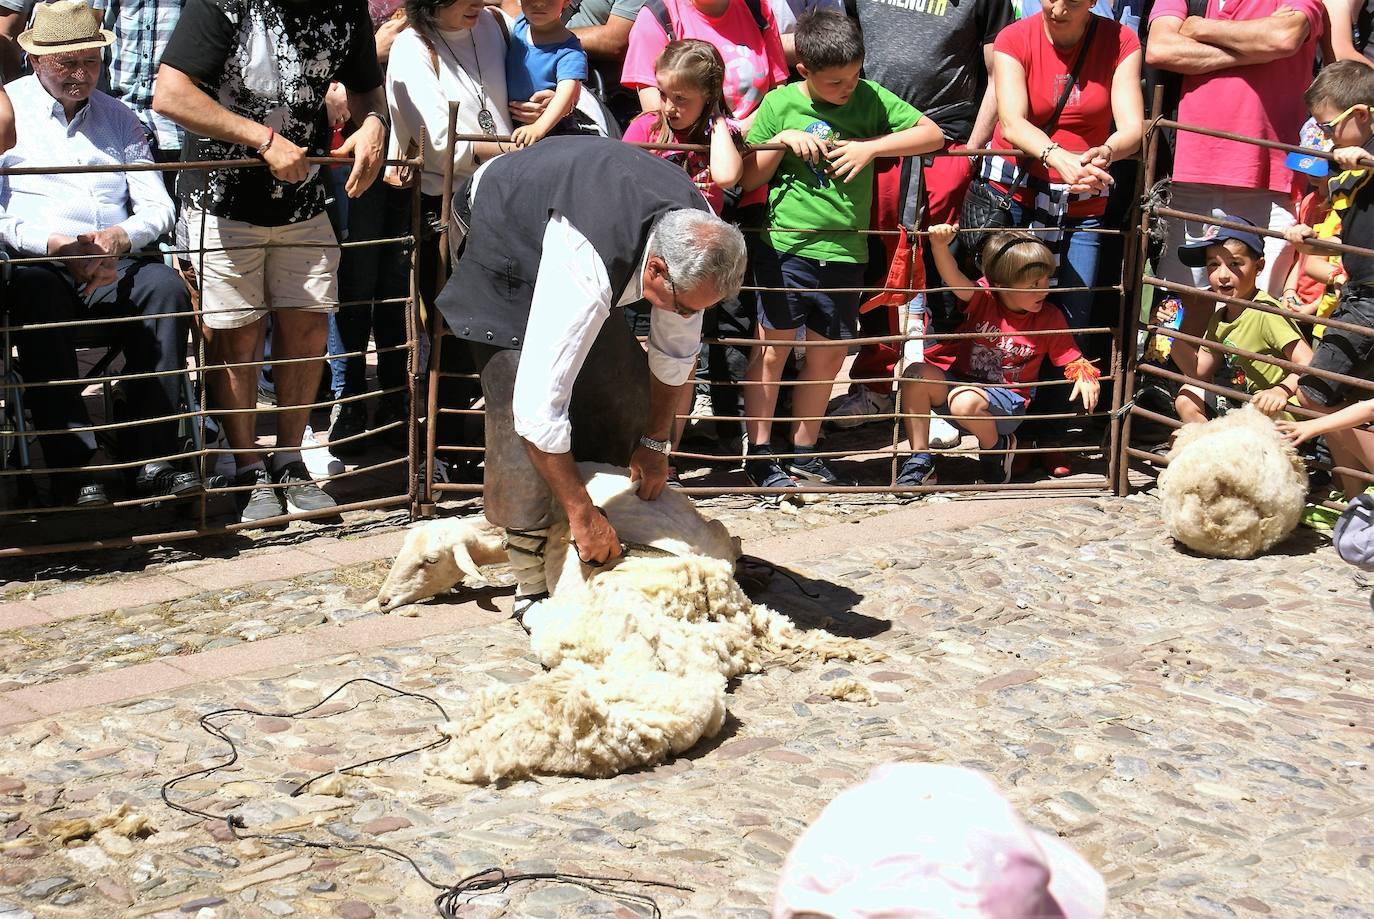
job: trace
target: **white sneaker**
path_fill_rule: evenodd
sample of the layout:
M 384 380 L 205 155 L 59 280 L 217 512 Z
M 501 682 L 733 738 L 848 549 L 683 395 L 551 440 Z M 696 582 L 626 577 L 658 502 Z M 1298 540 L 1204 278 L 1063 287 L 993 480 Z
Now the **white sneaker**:
M 958 429 L 944 419 L 932 416 L 929 433 L 929 446 L 934 449 L 950 449 L 958 447 L 962 436 Z
M 689 414 L 696 417 L 686 423 L 684 429 L 684 439 L 715 440 L 715 424 L 713 420 L 714 414 L 710 394 L 706 392 L 699 391 L 695 395 Z
M 881 419 L 858 417 L 853 417 L 891 413 L 894 409 L 895 401 L 891 393 L 878 394 L 864 384 L 852 384 L 848 394 L 833 399 L 827 407 L 826 415 L 828 423 L 838 428 L 845 429 L 857 427 Z

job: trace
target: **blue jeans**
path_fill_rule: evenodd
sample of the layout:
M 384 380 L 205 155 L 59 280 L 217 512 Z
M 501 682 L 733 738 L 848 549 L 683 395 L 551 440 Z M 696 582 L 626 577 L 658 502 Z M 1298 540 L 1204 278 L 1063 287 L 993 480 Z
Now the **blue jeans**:
M 400 243 L 347 249 L 342 252 L 339 275 L 340 302 L 346 303 L 407 297 L 409 290 L 409 259 Z M 333 355 L 366 350 L 370 335 L 381 350 L 405 343 L 405 305 L 401 303 L 365 303 L 343 307 L 331 318 L 328 352 Z M 361 197 L 347 201 L 347 241 L 360 241 L 406 235 L 410 232 L 410 191 L 391 188 L 378 180 Z M 364 356 L 330 359 L 331 387 L 336 396 L 360 395 L 366 391 L 366 360 Z M 406 352 L 394 349 L 377 355 L 378 383 L 384 390 L 405 385 Z
M 1095 232 L 1077 232 L 1081 230 L 1096 230 L 1102 228 L 1101 218 L 1094 216 L 1067 220 L 1062 224 L 1063 235 L 1054 247 L 1059 261 L 1058 269 L 1053 281 L 1053 287 L 1092 287 L 1096 282 L 1100 248 L 1103 236 Z M 1063 310 L 1071 330 L 1090 326 L 1093 303 L 1097 295 L 1091 292 L 1051 293 L 1051 300 Z M 1014 202 L 1011 209 L 1014 226 L 1023 226 L 1024 211 Z

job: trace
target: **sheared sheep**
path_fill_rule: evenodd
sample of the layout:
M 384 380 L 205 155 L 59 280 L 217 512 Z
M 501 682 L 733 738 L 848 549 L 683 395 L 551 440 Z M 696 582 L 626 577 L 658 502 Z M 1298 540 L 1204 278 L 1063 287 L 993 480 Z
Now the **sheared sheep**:
M 731 562 L 698 556 L 630 558 L 593 573 L 584 583 L 566 583 L 525 615 L 533 649 L 548 670 L 519 685 L 486 690 L 475 696 L 472 712 L 443 728 L 453 742 L 426 758 L 426 771 L 466 782 L 483 783 L 547 773 L 605 778 L 631 768 L 656 764 L 717 733 L 724 722 L 726 680 L 744 672 L 759 672 L 769 660 L 784 655 L 873 660 L 880 656 L 853 641 L 799 631 L 786 618 L 763 606 L 752 604 L 733 579 Z
M 602 464 L 580 463 L 579 468 L 593 501 L 604 510 L 622 540 L 654 547 L 675 555 L 696 554 L 733 562 L 739 557 L 739 548 L 722 523 L 702 517 L 688 496 L 667 488 L 657 500 L 648 503 L 639 499 L 625 469 Z M 502 532 L 479 517 L 433 521 L 411 529 L 377 597 L 377 606 L 384 611 L 435 596 L 456 586 L 463 578 L 479 583 L 486 581 L 479 567 L 507 561 Z M 575 553 L 568 551 L 569 528 L 559 508 L 555 505 L 555 522 L 550 529 L 546 559 L 549 590 L 553 593 L 564 576 L 582 582 L 587 570 Z
M 1302 460 L 1269 418 L 1249 405 L 1204 424 L 1189 424 L 1180 429 L 1159 482 L 1162 514 L 1168 531 L 1177 540 L 1200 554 L 1216 557 L 1249 558 L 1274 546 L 1296 528 L 1306 503 L 1307 481 Z

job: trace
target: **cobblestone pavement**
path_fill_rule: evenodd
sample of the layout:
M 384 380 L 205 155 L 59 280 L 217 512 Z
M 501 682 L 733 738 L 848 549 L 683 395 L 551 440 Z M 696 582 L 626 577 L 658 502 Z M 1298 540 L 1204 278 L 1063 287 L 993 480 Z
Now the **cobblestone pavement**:
M 480 789 L 426 776 L 413 756 L 343 780 L 342 796 L 288 793 L 310 775 L 429 742 L 437 713 L 427 704 L 355 686 L 305 720 L 243 715 L 227 720 L 241 757 L 232 767 L 182 783 L 176 800 L 203 811 L 238 814 L 252 831 L 274 830 L 332 843 L 383 843 L 413 856 L 429 877 L 448 882 L 484 868 L 625 875 L 676 882 L 693 891 L 648 890 L 668 916 L 764 918 L 788 845 L 833 795 L 885 759 L 957 762 L 990 772 L 1032 822 L 1064 836 L 1107 875 L 1115 916 L 1374 916 L 1374 797 L 1369 770 L 1374 664 L 1368 585 L 1319 538 L 1303 530 L 1273 554 L 1250 562 L 1206 560 L 1177 550 L 1160 531 L 1151 497 L 1041 502 L 980 523 L 894 533 L 879 527 L 890 500 L 764 513 L 743 502 L 716 502 L 712 510 L 753 541 L 797 535 L 774 556 L 822 596 L 809 598 L 787 577 L 775 576 L 760 599 L 804 624 L 864 635 L 888 657 L 875 665 L 782 664 L 733 685 L 726 732 L 675 763 L 608 780 L 548 779 Z M 305 709 L 350 677 L 372 677 L 459 711 L 475 689 L 524 681 L 538 669 L 517 626 L 493 616 L 483 625 L 231 678 L 206 680 L 141 700 L 87 708 L 0 729 L 0 916 L 365 917 L 431 915 L 434 892 L 408 866 L 374 853 L 273 847 L 163 806 L 157 792 L 167 778 L 221 761 L 224 746 L 196 726 L 204 712 L 234 704 L 272 713 Z M 16 686 L 63 685 L 64 668 L 118 669 L 232 640 L 246 644 L 293 634 L 304 640 L 360 611 L 387 566 L 373 560 L 4 633 L 5 678 Z M 523 884 L 475 899 L 463 916 L 630 917 L 645 915 L 604 895 L 564 884 Z M 122 806 L 156 830 L 125 839 L 105 829 L 85 845 L 59 846 L 58 840 Z M 875 693 L 873 706 L 831 701 L 824 684 L 851 675 Z M 27 586 L 41 597 L 71 586 L 41 579 Z M 421 619 L 444 610 L 443 603 L 416 607 Z M 829 525 L 829 543 L 807 537 Z

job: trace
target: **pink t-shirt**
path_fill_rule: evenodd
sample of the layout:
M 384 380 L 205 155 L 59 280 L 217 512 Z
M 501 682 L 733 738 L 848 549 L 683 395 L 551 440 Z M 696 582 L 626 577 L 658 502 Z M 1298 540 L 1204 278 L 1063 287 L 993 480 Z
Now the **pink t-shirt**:
M 710 172 L 709 154 L 703 153 L 666 150 L 653 150 L 654 155 L 682 166 L 692 179 L 717 215 L 723 210 L 724 190 L 711 179 Z M 658 142 L 655 129 L 658 114 L 645 112 L 638 115 L 625 129 L 621 140 L 632 143 L 651 143 Z M 687 137 L 670 129 L 671 138 L 669 142 L 685 144 L 692 143 Z M 731 124 L 732 129 L 738 134 L 738 125 Z
M 1038 381 L 1041 363 L 1047 355 L 1054 365 L 1062 367 L 1082 357 L 1068 329 L 1064 313 L 1055 305 L 1046 301 L 1038 313 L 1015 313 L 1002 307 L 992 292 L 979 289 L 964 307 L 965 317 L 955 332 L 989 333 L 988 337 L 939 341 L 926 345 L 923 361 L 965 380 L 1009 386 L 1024 398 L 1030 400 L 1030 388 Z M 1062 330 L 1063 334 L 1020 336 L 1018 332 Z M 988 287 L 986 278 L 979 278 L 978 285 Z
M 1221 21 L 1242 21 L 1269 17 L 1282 5 L 1306 15 L 1310 32 L 1298 52 L 1284 59 L 1196 75 L 1183 75 L 1179 122 L 1293 144 L 1299 143 L 1299 131 L 1308 114 L 1302 96 L 1312 80 L 1316 49 L 1324 27 L 1324 10 L 1321 0 L 1229 0 L 1223 5 L 1217 0 L 1209 0 L 1206 18 Z M 1176 141 L 1174 181 L 1266 190 L 1287 195 L 1292 191 L 1293 174 L 1284 164 L 1286 152 L 1180 131 Z M 1152 23 L 1162 17 L 1187 18 L 1186 0 L 1156 0 L 1150 19 Z
M 693 38 L 706 41 L 719 51 L 725 63 L 724 97 L 733 117 L 743 120 L 753 114 L 770 88 L 787 82 L 788 70 L 779 33 L 767 2 L 761 3 L 762 13 L 768 24 L 762 35 L 745 0 L 731 0 L 725 12 L 718 17 L 711 17 L 701 12 L 691 0 L 665 0 L 676 34 L 673 39 Z M 640 10 L 631 29 L 621 83 L 632 89 L 656 86 L 654 63 L 670 39 L 646 6 Z

